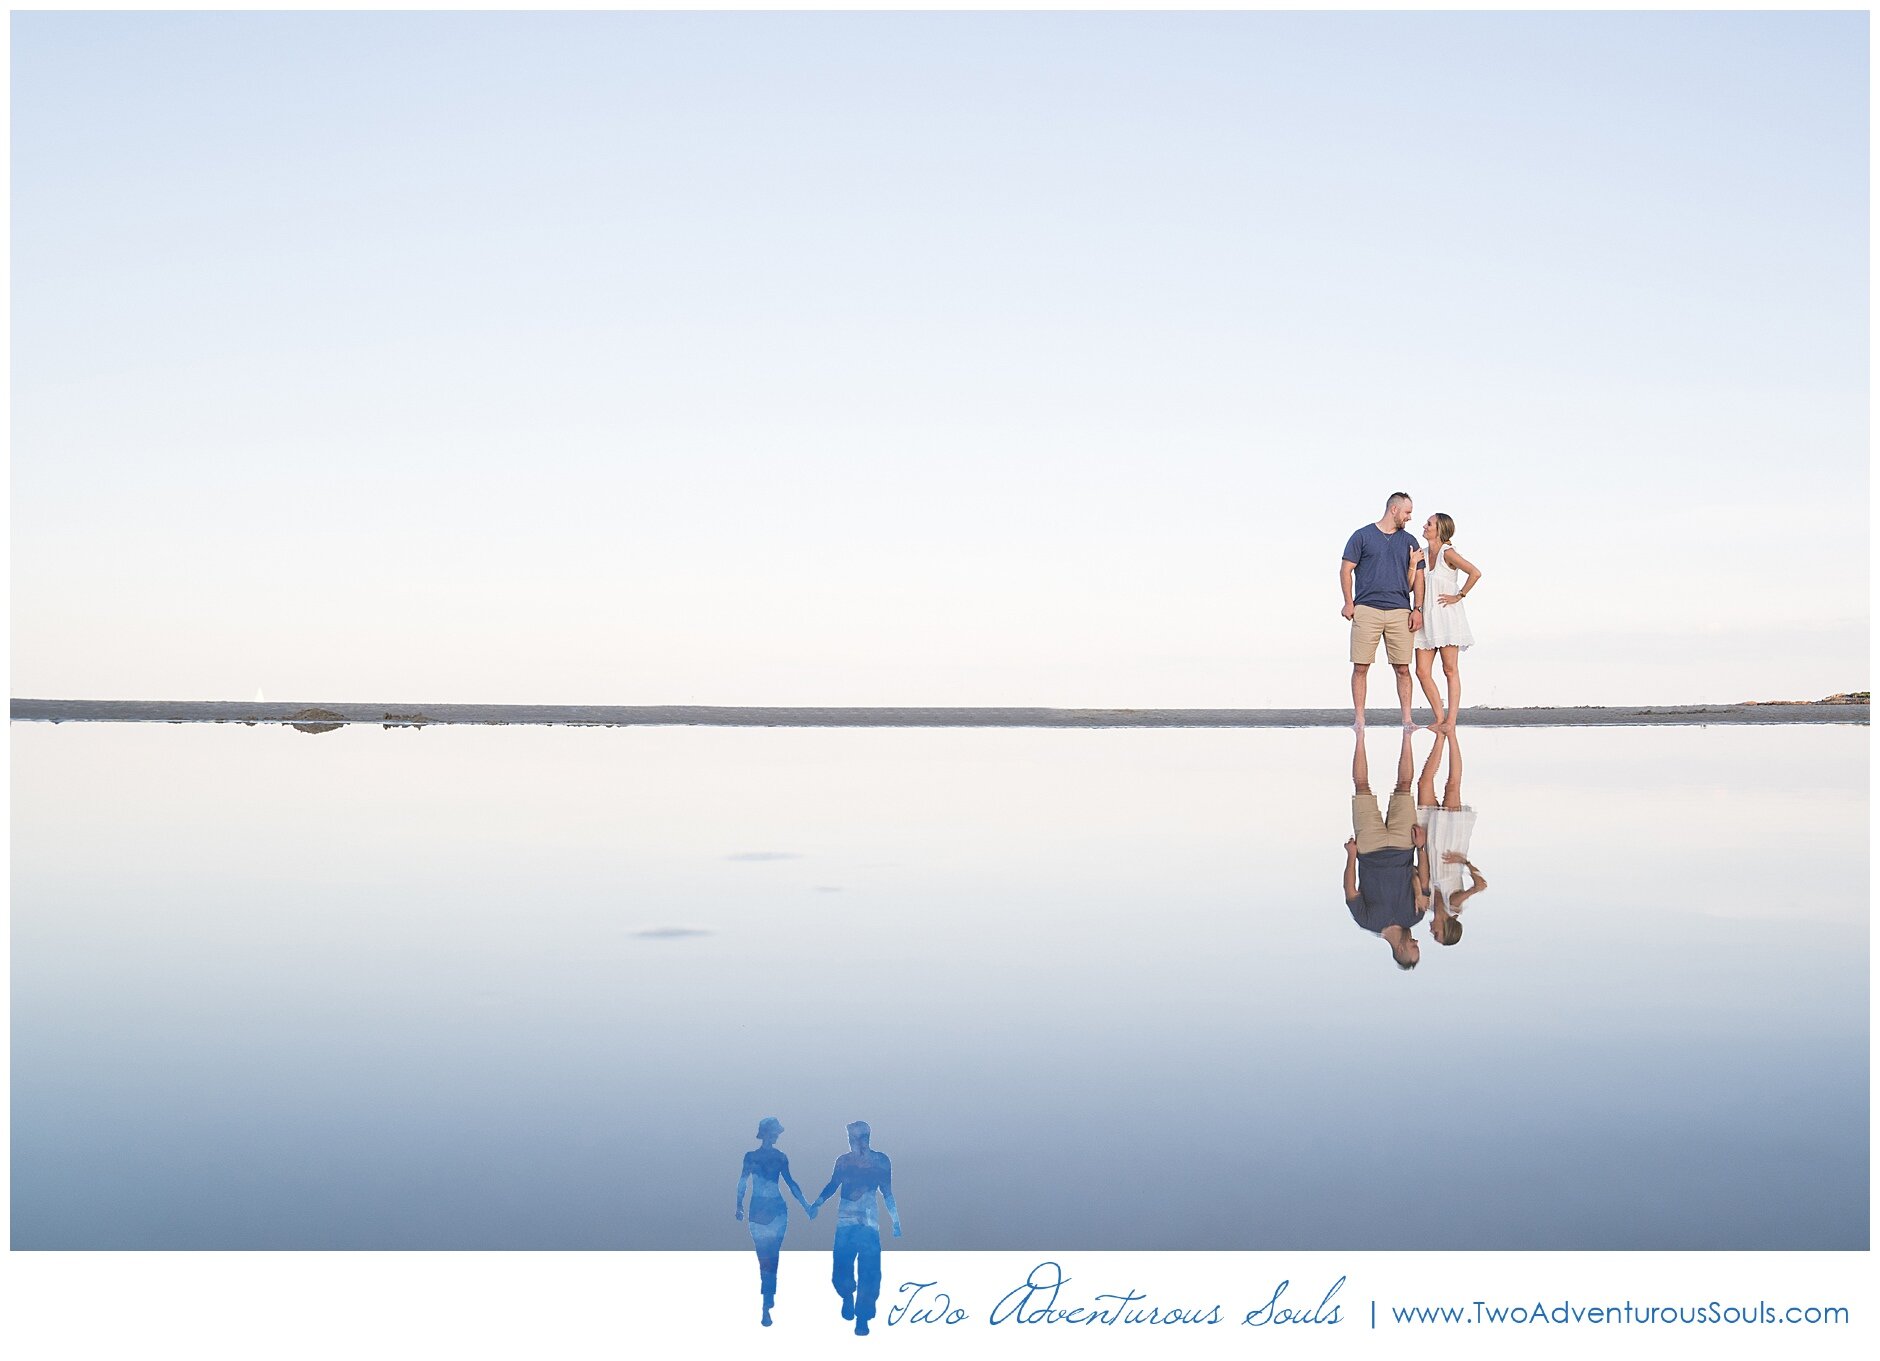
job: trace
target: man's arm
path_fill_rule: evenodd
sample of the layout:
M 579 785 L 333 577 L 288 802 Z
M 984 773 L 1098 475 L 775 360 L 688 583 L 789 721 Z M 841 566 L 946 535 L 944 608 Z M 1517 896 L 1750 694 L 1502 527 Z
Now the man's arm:
M 1348 620 L 1352 619 L 1355 610 L 1353 585 L 1356 563 L 1349 560 L 1341 560 L 1341 587 L 1343 598 L 1342 617 Z
M 880 1187 L 890 1217 L 893 1237 L 900 1237 L 902 1232 L 898 1211 L 892 1190 L 891 1179 L 891 1165 L 886 1155 L 881 1155 L 881 1164 Z
M 817 1198 L 808 1208 L 812 1215 L 839 1187 L 842 1177 L 842 1169 L 839 1160 L 834 1168 L 830 1179 Z
M 1343 880 L 1344 898 L 1348 905 L 1359 897 L 1357 849 L 1357 842 L 1354 836 L 1345 842 L 1346 857 Z

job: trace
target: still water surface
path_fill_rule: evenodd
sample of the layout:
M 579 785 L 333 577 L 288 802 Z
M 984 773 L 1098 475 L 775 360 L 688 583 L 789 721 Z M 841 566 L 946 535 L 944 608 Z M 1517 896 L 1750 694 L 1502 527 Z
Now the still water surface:
M 1477 813 L 1468 856 L 1490 885 L 1465 906 L 1463 940 L 1444 948 L 1419 923 L 1420 964 L 1405 973 L 1344 904 L 1354 745 L 1349 732 L 440 728 L 413 730 L 17 724 L 13 736 L 12 1244 L 16 1248 L 749 1248 L 731 1212 L 740 1159 L 767 1114 L 811 1198 L 858 1117 L 892 1158 L 908 1247 L 939 1249 L 1865 1248 L 1868 1244 L 1867 730 L 1837 727 L 1464 731 L 1461 800 Z M 1370 785 L 1387 805 L 1400 747 L 1394 729 L 1369 736 Z M 831 1226 L 798 1218 L 789 1247 L 826 1247 Z

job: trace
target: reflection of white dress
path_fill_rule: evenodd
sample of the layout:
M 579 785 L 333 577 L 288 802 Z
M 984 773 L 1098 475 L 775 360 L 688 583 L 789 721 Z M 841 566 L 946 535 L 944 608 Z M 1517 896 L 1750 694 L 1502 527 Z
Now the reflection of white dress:
M 1425 567 L 1425 604 L 1422 627 L 1415 633 L 1414 646 L 1419 649 L 1433 649 L 1452 645 L 1465 650 L 1474 643 L 1463 604 L 1459 601 L 1446 606 L 1440 603 L 1440 595 L 1458 595 L 1460 591 L 1460 573 L 1449 561 L 1449 546 L 1445 545 L 1437 553 L 1435 561 Z
M 1424 828 L 1426 840 L 1425 853 L 1433 890 L 1441 892 L 1447 909 L 1457 916 L 1461 909 L 1448 907 L 1456 895 L 1464 890 L 1465 863 L 1444 863 L 1444 852 L 1459 852 L 1466 859 L 1476 818 L 1476 811 L 1466 805 L 1458 809 L 1424 806 L 1417 809 L 1418 823 Z

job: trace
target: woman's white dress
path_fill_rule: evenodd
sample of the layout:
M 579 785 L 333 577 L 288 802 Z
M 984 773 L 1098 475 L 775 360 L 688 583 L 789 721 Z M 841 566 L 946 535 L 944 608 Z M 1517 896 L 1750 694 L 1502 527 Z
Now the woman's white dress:
M 1445 544 L 1425 570 L 1425 604 L 1422 627 L 1415 633 L 1414 646 L 1418 649 L 1434 649 L 1452 645 L 1464 650 L 1473 645 L 1473 637 L 1462 601 L 1444 606 L 1438 598 L 1443 594 L 1456 595 L 1460 594 L 1460 573 L 1449 561 L 1449 547 Z
M 1441 893 L 1447 906 L 1464 888 L 1465 864 L 1458 862 L 1445 862 L 1445 852 L 1460 852 L 1466 860 L 1477 815 L 1473 807 L 1465 806 L 1455 809 L 1425 806 L 1417 808 L 1417 817 L 1426 834 L 1425 853 L 1430 870 L 1432 888 Z M 1451 909 L 1459 914 L 1460 909 Z

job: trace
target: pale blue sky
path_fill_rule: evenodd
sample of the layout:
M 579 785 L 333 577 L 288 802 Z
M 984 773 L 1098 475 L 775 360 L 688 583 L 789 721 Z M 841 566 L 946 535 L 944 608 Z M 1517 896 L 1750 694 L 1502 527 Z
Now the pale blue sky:
M 566 15 L 23 14 L 13 18 L 14 694 L 35 696 L 741 703 L 1341 704 L 1346 680 L 1335 568 L 1344 539 L 1399 486 L 1458 520 L 1458 546 L 1483 567 L 1465 700 L 1497 704 L 1802 698 L 1867 683 L 1867 18 L 1862 14 Z

